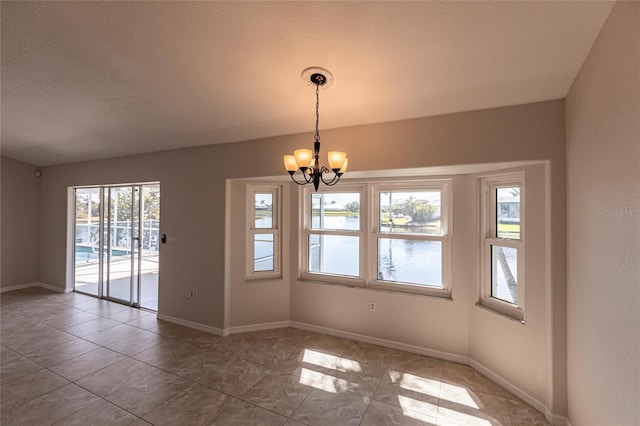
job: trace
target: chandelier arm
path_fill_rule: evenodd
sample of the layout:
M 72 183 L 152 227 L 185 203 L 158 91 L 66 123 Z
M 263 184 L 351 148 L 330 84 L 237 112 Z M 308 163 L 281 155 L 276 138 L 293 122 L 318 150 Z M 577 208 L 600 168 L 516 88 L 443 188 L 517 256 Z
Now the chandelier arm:
M 320 178 L 323 183 L 328 186 L 330 186 L 334 185 L 339 181 L 342 174 L 336 173 L 329 169 L 325 166 L 323 166 L 321 170 Z M 324 173 L 333 173 L 333 177 L 329 180 L 325 180 L 324 175 Z
M 295 172 L 289 172 L 291 178 L 293 182 L 299 185 L 305 185 L 310 183 L 313 182 L 313 178 L 311 177 L 307 177 L 307 174 L 305 173 L 302 174 L 303 180 L 304 181 L 300 181 L 295 178 Z

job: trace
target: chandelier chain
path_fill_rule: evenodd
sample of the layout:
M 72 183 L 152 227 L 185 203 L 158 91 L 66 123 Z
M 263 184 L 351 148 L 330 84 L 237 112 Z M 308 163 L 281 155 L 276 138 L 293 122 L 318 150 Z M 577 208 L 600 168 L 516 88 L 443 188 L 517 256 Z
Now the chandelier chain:
M 319 134 L 319 84 L 320 83 L 316 84 L 316 123 L 315 130 L 314 141 L 319 142 L 320 139 Z

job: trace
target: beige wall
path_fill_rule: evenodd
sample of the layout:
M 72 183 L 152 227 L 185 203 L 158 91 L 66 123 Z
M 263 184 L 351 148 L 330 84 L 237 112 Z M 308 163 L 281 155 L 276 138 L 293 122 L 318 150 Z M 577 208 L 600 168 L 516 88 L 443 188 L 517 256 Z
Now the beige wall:
M 159 181 L 161 185 L 161 232 L 168 235 L 168 243 L 160 248 L 159 313 L 218 328 L 236 327 L 288 319 L 466 356 L 472 348 L 484 362 L 486 357 L 475 344 L 469 347 L 470 316 L 475 300 L 475 271 L 468 268 L 467 261 L 473 263 L 476 252 L 465 245 L 477 226 L 470 201 L 473 197 L 474 179 L 461 177 L 455 185 L 453 201 L 471 207 L 454 212 L 455 233 L 453 238 L 460 251 L 455 264 L 454 302 L 430 298 L 375 292 L 379 308 L 373 317 L 365 310 L 372 291 L 291 281 L 245 284 L 239 262 L 231 254 L 241 252 L 239 228 L 226 229 L 226 195 L 231 203 L 243 203 L 244 194 L 235 200 L 234 183 L 229 184 L 230 194 L 225 193 L 228 180 L 269 176 L 284 176 L 281 156 L 301 146 L 311 146 L 310 133 L 232 144 L 216 145 L 46 168 L 42 182 L 41 211 L 40 270 L 41 281 L 64 288 L 66 283 L 65 267 L 67 187 L 75 185 Z M 350 160 L 350 171 L 369 171 L 527 161 L 548 162 L 551 191 L 550 216 L 545 223 L 554 231 L 548 250 L 555 262 L 545 271 L 549 278 L 544 284 L 562 296 L 555 305 L 550 292 L 543 293 L 538 312 L 525 327 L 513 328 L 511 320 L 486 313 L 476 313 L 488 328 L 499 322 L 514 340 L 508 341 L 489 335 L 483 342 L 516 354 L 527 352 L 532 347 L 526 340 L 534 333 L 536 345 L 542 341 L 542 347 L 532 351 L 536 358 L 512 358 L 490 365 L 495 373 L 522 389 L 553 411 L 562 414 L 564 394 L 553 392 L 554 370 L 565 370 L 562 345 L 552 354 L 551 341 L 566 339 L 564 319 L 564 264 L 565 260 L 564 207 L 564 102 L 560 100 L 380 124 L 323 131 L 323 153 L 333 149 L 347 150 Z M 546 378 L 529 384 L 529 374 L 518 376 L 516 372 L 530 370 Z M 291 190 L 291 218 L 297 218 L 297 191 Z M 284 258 L 291 278 L 297 276 L 296 262 Z M 297 236 L 290 232 L 291 256 L 297 256 Z M 290 285 L 290 315 L 286 317 L 286 291 Z M 198 288 L 199 298 L 187 300 L 191 288 Z M 225 238 L 229 240 L 230 245 L 225 252 Z
M 0 287 L 4 288 L 38 281 L 39 212 L 39 197 L 40 179 L 34 175 L 38 167 L 1 156 L 1 236 L 1 266 Z
M 499 316 L 485 308 L 475 305 L 476 300 L 472 298 L 469 319 L 469 357 L 517 386 L 530 395 L 535 395 L 551 409 L 551 399 L 547 389 L 552 377 L 551 372 L 552 359 L 548 357 L 551 336 L 546 332 L 546 322 L 551 313 L 547 295 L 552 285 L 548 280 L 549 260 L 546 246 L 548 237 L 546 229 L 547 222 L 545 218 L 548 207 L 545 197 L 546 175 L 546 165 L 538 165 L 525 168 L 525 204 L 524 208 L 525 232 L 524 290 L 525 324 Z M 479 231 L 475 229 L 464 243 L 470 245 L 477 241 Z M 475 276 L 471 276 L 469 292 L 473 293 L 476 287 Z M 472 259 L 477 259 L 479 255 L 477 251 Z
M 246 326 L 290 320 L 290 280 L 288 268 L 283 268 L 281 279 L 245 280 L 246 249 L 247 185 L 251 183 L 261 183 L 256 181 L 234 180 L 230 183 L 230 213 L 227 218 L 230 228 L 230 236 L 228 244 L 228 251 L 230 255 L 230 264 L 228 280 L 229 302 L 228 306 L 229 322 L 224 326 L 238 329 Z M 289 195 L 289 185 L 285 182 L 281 195 L 282 214 L 281 245 L 283 263 L 288 264 L 289 260 L 288 238 L 293 227 L 290 220 Z
M 567 97 L 567 165 L 568 317 L 568 375 L 569 417 L 572 425 L 640 425 L 640 155 L 640 2 L 621 2 L 616 5 L 595 43 Z
M 471 177 L 457 175 L 453 180 L 451 191 L 453 197 L 452 204 L 453 219 L 451 225 L 451 278 L 452 300 L 368 289 L 299 281 L 292 283 L 291 319 L 299 322 L 415 346 L 439 352 L 466 357 L 467 353 L 469 290 L 473 287 L 475 268 L 468 266 L 476 263 L 473 251 L 468 251 L 469 243 L 475 245 L 477 241 L 468 239 L 475 229 L 473 213 L 475 202 Z M 296 231 L 291 242 L 292 253 L 299 253 L 299 236 Z M 297 277 L 297 259 L 291 259 L 292 277 Z M 295 198 L 294 218 L 298 215 L 299 193 Z M 369 312 L 369 301 L 376 301 L 376 312 Z

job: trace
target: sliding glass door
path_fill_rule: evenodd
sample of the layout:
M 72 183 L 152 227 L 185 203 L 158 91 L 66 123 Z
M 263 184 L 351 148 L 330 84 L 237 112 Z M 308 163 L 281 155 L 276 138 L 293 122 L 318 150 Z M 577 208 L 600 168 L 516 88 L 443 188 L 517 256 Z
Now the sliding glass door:
M 103 205 L 102 188 L 76 188 L 75 193 L 75 213 L 74 250 L 75 254 L 74 283 L 75 290 L 95 296 L 101 296 L 101 281 L 102 271 L 100 258 L 102 249 L 101 244 L 103 230 L 102 211 Z
M 107 201 L 108 205 L 107 226 L 108 231 L 107 240 L 107 258 L 105 288 L 104 296 L 109 299 L 126 303 L 134 306 L 138 305 L 139 295 L 138 275 L 139 253 L 138 247 L 140 239 L 138 196 L 139 190 L 138 186 L 106 187 L 108 196 Z
M 138 185 L 108 186 L 75 189 L 75 253 L 74 278 L 75 290 L 133 306 L 157 310 L 159 250 L 159 184 L 142 184 Z

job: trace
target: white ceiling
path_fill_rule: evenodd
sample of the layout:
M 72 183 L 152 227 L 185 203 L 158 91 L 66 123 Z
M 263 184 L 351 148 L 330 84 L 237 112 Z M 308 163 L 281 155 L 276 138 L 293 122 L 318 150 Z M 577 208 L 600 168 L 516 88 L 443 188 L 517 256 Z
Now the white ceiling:
M 1 71 L 2 155 L 43 166 L 190 146 L 229 142 L 314 131 L 314 90 L 299 77 L 303 68 L 320 65 L 334 72 L 335 84 L 320 94 L 320 129 L 324 129 L 564 98 L 612 7 L 612 2 L 537 1 L 509 2 L 1 2 Z

